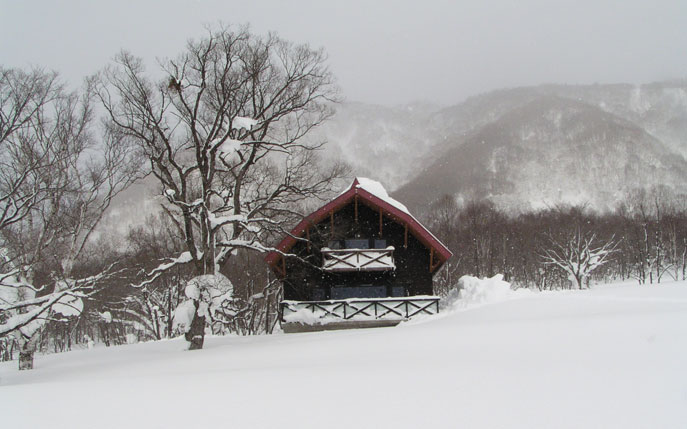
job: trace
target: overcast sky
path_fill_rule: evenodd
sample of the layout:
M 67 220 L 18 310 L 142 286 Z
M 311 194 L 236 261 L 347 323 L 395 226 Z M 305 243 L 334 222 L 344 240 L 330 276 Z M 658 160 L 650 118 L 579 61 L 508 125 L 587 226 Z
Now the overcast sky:
M 447 105 L 462 101 L 465 97 L 498 88 L 546 83 L 600 83 L 623 82 L 637 83 L 687 77 L 687 0 L 563 1 L 548 0 L 488 1 L 329 1 L 233 0 L 101 1 L 44 1 L 0 0 L 0 64 L 7 66 L 41 65 L 56 70 L 72 83 L 102 67 L 121 47 L 147 59 L 152 66 L 156 57 L 174 56 L 181 51 L 187 38 L 201 35 L 205 23 L 249 23 L 256 34 L 274 30 L 284 38 L 325 48 L 329 56 L 329 62 L 347 99 L 389 105 L 415 101 L 429 101 Z

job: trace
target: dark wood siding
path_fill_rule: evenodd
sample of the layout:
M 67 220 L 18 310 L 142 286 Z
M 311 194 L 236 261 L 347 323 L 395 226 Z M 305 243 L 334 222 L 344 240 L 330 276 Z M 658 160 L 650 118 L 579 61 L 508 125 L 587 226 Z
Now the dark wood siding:
M 430 273 L 430 251 L 408 231 L 407 249 L 404 247 L 405 237 L 405 227 L 382 215 L 382 229 L 380 237 L 379 211 L 359 202 L 356 221 L 354 201 L 333 214 L 333 220 L 329 217 L 312 226 L 309 231 L 310 245 L 303 241 L 296 244 L 290 251 L 300 258 L 286 257 L 286 275 L 284 279 L 284 297 L 288 300 L 306 300 L 331 299 L 332 287 L 343 286 L 373 285 L 386 287 L 386 296 L 392 296 L 394 286 L 403 286 L 407 295 L 432 295 L 432 273 Z M 326 247 L 331 240 L 343 240 L 352 238 L 385 239 L 387 246 L 394 246 L 395 271 L 330 273 L 318 269 L 322 264 L 321 248 Z

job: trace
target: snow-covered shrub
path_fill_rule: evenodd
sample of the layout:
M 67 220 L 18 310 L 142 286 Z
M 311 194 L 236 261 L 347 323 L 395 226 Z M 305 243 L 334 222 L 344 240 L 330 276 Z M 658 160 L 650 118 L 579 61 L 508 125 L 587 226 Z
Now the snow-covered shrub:
M 216 320 L 222 317 L 227 305 L 233 300 L 234 287 L 230 280 L 222 274 L 208 274 L 195 277 L 188 282 L 185 288 L 185 295 L 187 299 L 181 302 L 175 310 L 173 323 L 175 328 L 186 334 L 190 332 L 196 309 L 199 318 L 204 318 L 206 323 L 211 325 Z

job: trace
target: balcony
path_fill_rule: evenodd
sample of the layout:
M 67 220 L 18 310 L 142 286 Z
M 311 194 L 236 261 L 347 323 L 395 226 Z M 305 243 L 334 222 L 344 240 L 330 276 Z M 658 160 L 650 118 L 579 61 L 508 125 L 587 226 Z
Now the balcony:
M 394 255 L 393 257 L 394 248 L 392 245 L 382 249 L 331 249 L 326 247 L 321 249 L 323 260 L 323 270 L 330 272 L 345 272 L 368 271 L 384 271 L 395 270 Z

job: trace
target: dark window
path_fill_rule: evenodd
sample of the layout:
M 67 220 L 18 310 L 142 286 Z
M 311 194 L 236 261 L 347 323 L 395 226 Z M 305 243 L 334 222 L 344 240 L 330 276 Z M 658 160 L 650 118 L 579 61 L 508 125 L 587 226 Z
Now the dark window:
M 313 288 L 311 292 L 311 300 L 316 301 L 321 301 L 326 299 L 326 290 L 323 288 Z
M 348 239 L 346 240 L 345 241 L 345 247 L 348 249 L 369 249 L 369 240 L 367 239 Z
M 332 299 L 364 298 L 381 298 L 386 297 L 386 286 L 361 285 L 359 286 L 332 287 Z
M 328 243 L 328 247 L 331 249 L 340 249 L 342 248 L 340 240 L 330 240 Z
M 394 297 L 402 297 L 406 296 L 405 291 L 405 287 L 403 286 L 392 286 L 391 289 L 391 296 Z
M 384 249 L 387 247 L 386 240 L 384 239 L 375 239 L 374 242 L 374 248 L 377 249 Z

